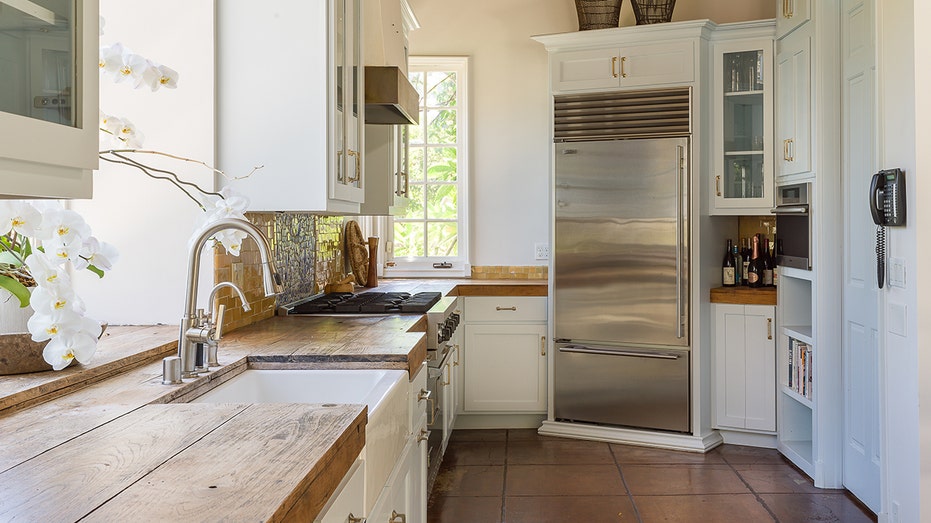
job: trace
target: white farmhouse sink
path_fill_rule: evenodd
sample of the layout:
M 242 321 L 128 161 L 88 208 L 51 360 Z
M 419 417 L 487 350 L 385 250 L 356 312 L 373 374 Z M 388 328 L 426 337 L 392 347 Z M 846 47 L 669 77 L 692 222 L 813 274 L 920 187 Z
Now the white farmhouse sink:
M 342 403 L 367 405 L 369 418 L 376 412 L 390 391 L 403 379 L 406 383 L 407 372 L 400 370 L 344 369 L 336 370 L 312 369 L 283 369 L 279 370 L 247 369 L 237 376 L 194 399 L 191 403 Z

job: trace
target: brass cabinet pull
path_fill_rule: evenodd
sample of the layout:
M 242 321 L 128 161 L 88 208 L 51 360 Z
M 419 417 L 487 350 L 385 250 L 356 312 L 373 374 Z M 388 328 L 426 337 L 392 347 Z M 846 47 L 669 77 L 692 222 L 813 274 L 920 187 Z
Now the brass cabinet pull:
M 788 144 L 789 156 L 787 160 L 791 162 L 795 160 L 794 156 L 795 150 L 794 143 L 794 139 L 789 139 L 787 140 Z
M 402 513 L 398 513 L 394 510 L 393 510 L 390 518 L 388 523 L 406 523 L 406 515 Z
M 722 194 L 720 187 L 721 176 L 717 175 L 715 179 L 715 183 L 716 191 L 717 196 L 721 198 Z
M 773 339 L 772 330 L 772 318 L 767 318 L 767 337 L 768 341 Z
M 794 0 L 786 0 L 787 9 L 786 18 L 792 18 L 794 15 Z
M 541 336 L 541 356 L 546 356 L 546 338 L 545 336 Z
M 428 408 L 429 412 L 429 416 L 428 425 L 433 425 L 436 420 L 436 413 L 435 400 L 429 396 L 427 399 L 429 406 Z
M 349 149 L 347 151 L 347 157 L 356 157 L 355 164 L 355 177 L 347 177 L 347 183 L 352 183 L 361 180 L 361 154 L 357 151 Z
M 445 382 L 442 383 L 443 386 L 449 386 L 451 382 L 450 380 L 451 378 L 451 371 L 449 363 L 447 363 L 444 368 L 446 372 Z
M 418 397 L 418 402 L 420 402 L 426 400 L 430 401 L 433 392 L 425 389 L 421 389 L 419 394 Z
M 627 78 L 627 74 L 625 66 L 627 59 L 626 55 L 625 57 L 621 57 L 621 77 L 623 78 Z
M 454 345 L 454 347 L 456 352 L 456 356 L 455 360 L 453 364 L 455 366 L 459 366 L 460 364 L 460 346 L 461 345 L 458 344 Z
M 431 433 L 429 430 L 425 429 L 421 429 L 419 434 L 417 438 L 418 441 L 427 441 L 429 438 Z
M 613 78 L 618 78 L 617 68 L 617 64 L 618 58 L 619 57 L 613 56 L 611 62 L 611 66 L 612 74 Z
M 496 311 L 516 311 L 518 307 L 514 306 L 510 307 L 506 307 L 496 306 Z
M 366 518 L 362 517 L 356 517 L 352 514 L 354 513 L 349 513 L 347 519 L 347 523 L 364 523 L 366 522 Z

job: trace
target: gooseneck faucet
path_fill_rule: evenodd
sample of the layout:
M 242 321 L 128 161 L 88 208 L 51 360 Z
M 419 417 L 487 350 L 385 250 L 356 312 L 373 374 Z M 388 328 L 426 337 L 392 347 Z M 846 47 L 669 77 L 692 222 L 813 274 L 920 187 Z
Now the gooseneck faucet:
M 184 307 L 184 314 L 181 319 L 178 347 L 178 355 L 181 361 L 181 378 L 195 376 L 195 344 L 206 343 L 214 337 L 215 325 L 201 322 L 203 314 L 198 314 L 196 306 L 200 261 L 203 248 L 209 239 L 218 232 L 229 229 L 242 231 L 254 239 L 258 246 L 263 271 L 264 295 L 271 296 L 278 294 L 282 291 L 280 277 L 271 256 L 271 249 L 265 236 L 258 227 L 245 220 L 236 218 L 226 218 L 213 223 L 201 231 L 193 241 L 190 251 Z M 243 298 L 244 305 L 248 311 L 248 305 Z

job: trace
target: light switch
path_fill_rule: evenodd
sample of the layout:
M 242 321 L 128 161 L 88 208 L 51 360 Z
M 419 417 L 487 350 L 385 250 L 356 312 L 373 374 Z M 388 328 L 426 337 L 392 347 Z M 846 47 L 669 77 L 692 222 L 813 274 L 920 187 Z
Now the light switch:
M 907 337 L 907 322 L 906 318 L 907 314 L 907 307 L 905 304 L 893 303 L 889 303 L 887 315 L 887 327 L 889 332 L 903 337 Z
M 889 285 L 893 287 L 906 288 L 906 266 L 904 258 L 890 258 L 889 277 Z

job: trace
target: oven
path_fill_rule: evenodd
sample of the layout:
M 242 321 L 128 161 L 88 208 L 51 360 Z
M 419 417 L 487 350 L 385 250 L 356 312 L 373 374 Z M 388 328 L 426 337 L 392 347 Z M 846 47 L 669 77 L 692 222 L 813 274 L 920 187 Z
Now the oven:
M 811 183 L 802 183 L 776 187 L 776 206 L 771 210 L 776 217 L 776 261 L 779 266 L 791 267 L 806 270 L 810 270 L 812 266 L 812 258 L 811 191 Z
M 428 440 L 428 490 L 436 478 L 455 420 L 456 413 L 455 390 L 453 382 L 454 365 L 458 365 L 459 354 L 455 348 L 459 335 L 458 328 L 461 318 L 456 297 L 443 297 L 427 313 L 427 352 L 428 374 L 427 386 L 433 401 L 428 403 L 428 421 L 430 432 Z

